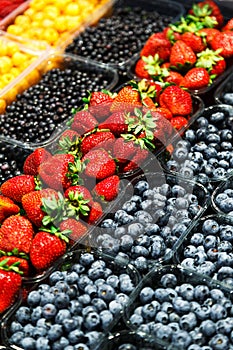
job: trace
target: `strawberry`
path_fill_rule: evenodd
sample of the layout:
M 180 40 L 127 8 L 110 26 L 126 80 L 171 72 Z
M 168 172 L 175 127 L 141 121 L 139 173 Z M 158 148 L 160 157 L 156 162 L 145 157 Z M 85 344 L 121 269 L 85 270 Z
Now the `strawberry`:
M 39 175 L 41 179 L 47 186 L 56 190 L 62 190 L 68 188 L 72 183 L 71 173 L 70 170 L 70 166 L 75 163 L 75 157 L 71 154 L 55 154 L 46 161 L 41 164 L 39 168 Z
M 20 209 L 20 207 L 14 203 L 11 199 L 2 195 L 0 195 L 0 224 L 8 217 L 15 214 L 19 213 Z
M 36 270 L 41 271 L 46 269 L 51 266 L 54 262 L 66 252 L 66 242 L 58 236 L 49 232 L 40 231 L 36 233 L 36 234 L 32 241 L 30 252 L 30 259 L 32 264 Z
M 90 225 L 95 225 L 102 216 L 103 215 L 103 211 L 102 207 L 100 203 L 96 201 L 94 201 L 91 206 L 90 209 L 90 211 L 87 218 L 87 223 Z
M 223 32 L 228 31 L 233 31 L 233 18 L 231 18 L 231 19 L 227 21 L 227 22 L 221 29 Z
M 73 218 L 69 218 L 62 221 L 59 226 L 61 231 L 70 230 L 70 232 L 68 236 L 70 241 L 69 242 L 71 245 L 78 241 L 86 234 L 87 230 L 87 228 L 84 223 L 79 220 L 77 220 Z
M 89 190 L 84 186 L 80 185 L 75 185 L 77 186 L 71 186 L 65 191 L 64 195 L 66 199 L 67 203 L 67 217 L 73 217 L 77 219 L 79 219 L 80 215 L 83 217 L 87 217 L 90 211 L 90 207 L 91 207 L 93 203 L 93 199 L 91 194 Z
M 210 82 L 210 77 L 207 70 L 204 68 L 200 67 L 194 67 L 187 72 L 183 78 L 180 84 L 180 86 L 192 90 L 200 89 L 208 86 Z
M 34 175 L 34 176 L 38 175 L 38 169 L 41 163 L 45 161 L 51 156 L 50 152 L 45 149 L 45 148 L 40 147 L 36 149 L 24 160 L 23 170 L 24 174 L 30 175 Z
M 19 292 L 22 285 L 22 279 L 19 273 L 9 270 L 12 268 L 10 267 L 4 267 L 4 261 L 2 261 L 0 265 L 0 286 L 1 284 L 0 293 L 0 313 L 2 313 L 11 306 L 14 302 Z
M 141 60 L 142 59 L 145 63 L 144 68 L 148 73 L 149 75 L 148 79 L 149 77 L 153 77 L 153 80 L 159 81 L 163 82 L 163 79 L 169 75 L 169 71 L 168 70 L 165 66 L 161 66 L 162 61 L 159 57 L 158 53 L 157 53 L 153 56 L 152 55 L 146 56 L 142 56 Z M 139 92 L 141 92 L 140 89 L 140 82 L 139 85 Z
M 164 78 L 164 82 L 171 83 L 175 83 L 173 84 L 179 85 L 183 77 L 179 72 L 174 71 L 170 70 L 168 76 Z
M 33 175 L 28 175 L 22 174 L 24 175 L 18 175 L 11 178 L 7 180 L 2 184 L 0 188 L 0 192 L 5 196 L 10 198 L 11 199 L 16 202 L 21 202 L 22 196 L 25 194 L 35 190 L 36 186 L 35 179 Z
M 199 30 L 198 29 L 197 35 L 202 37 L 203 41 L 205 41 L 207 45 L 211 45 L 212 40 L 213 40 L 215 35 L 221 32 L 218 29 L 214 28 L 203 28 Z
M 169 58 L 171 47 L 171 42 L 168 40 L 163 32 L 159 32 L 157 33 L 153 33 L 148 39 L 142 49 L 140 53 L 141 58 L 143 56 L 149 57 L 147 56 L 151 55 L 153 56 L 157 53 L 158 54 L 160 59 L 164 61 L 165 61 Z
M 115 137 L 112 132 L 103 130 L 99 130 L 95 131 L 94 129 L 93 133 L 88 134 L 83 137 L 81 144 L 81 153 L 84 155 L 94 148 L 103 148 L 107 150 L 111 150 L 112 146 L 112 145 L 115 141 Z
M 180 40 L 179 40 L 174 43 L 174 44 L 171 49 L 170 60 L 170 64 L 178 69 L 188 69 L 194 65 L 196 61 L 196 56 L 194 52 L 191 47 L 187 45 L 184 41 Z
M 221 74 L 225 71 L 226 67 L 226 63 L 224 58 L 221 55 L 221 49 L 215 51 L 208 48 L 207 49 L 197 54 L 198 60 L 197 58 L 196 67 L 201 67 L 205 68 L 211 77 L 212 79 Z
M 117 196 L 119 191 L 119 186 L 120 180 L 119 176 L 115 175 L 108 177 L 96 184 L 96 185 L 93 190 L 94 194 L 101 197 L 102 199 L 106 201 L 110 201 L 114 200 Z
M 10 252 L 14 249 L 18 249 L 19 253 L 23 252 L 24 253 L 28 253 L 31 245 L 32 239 L 34 232 L 32 224 L 25 216 L 14 215 L 9 217 L 4 220 L 0 229 L 0 250 L 3 250 L 5 252 Z
M 221 32 L 217 33 L 214 37 L 214 40 L 211 41 L 211 48 L 214 50 L 222 49 L 221 50 L 220 54 L 225 58 L 228 58 L 232 56 L 233 54 L 233 32 L 229 31 L 227 32 Z
M 137 148 L 134 142 L 135 141 L 126 141 L 123 137 L 119 137 L 114 144 L 113 149 L 113 154 L 117 161 L 117 162 L 121 163 L 125 163 L 131 160 L 136 153 L 137 152 Z
M 167 87 L 166 87 L 160 95 L 159 100 L 160 106 L 169 109 L 173 115 L 190 115 L 192 111 L 192 99 L 190 93 L 175 85 L 171 85 Z
M 143 98 L 142 102 L 145 107 L 151 111 L 157 110 L 156 109 L 156 105 L 152 98 L 148 96 L 144 97 L 146 98 Z
M 157 111 L 152 113 L 156 126 L 154 129 L 153 133 L 154 139 L 153 141 L 156 146 L 158 145 L 159 146 L 167 144 L 167 142 L 173 135 L 174 137 L 174 130 L 170 122 L 164 115 L 164 112 L 166 116 L 167 112 L 165 110 L 165 113 L 163 108 L 158 108 Z
M 121 89 L 118 93 L 113 102 L 111 108 L 110 107 L 111 112 L 124 112 L 124 111 L 128 112 L 133 111 L 135 107 L 140 107 L 141 105 L 141 98 L 136 86 L 138 84 L 134 84 L 134 86 L 128 85 L 122 88 Z
M 127 130 L 127 125 L 125 121 L 126 117 L 125 113 L 123 112 L 117 112 L 113 113 L 103 122 L 97 127 L 100 129 L 109 129 L 115 136 L 119 136 L 121 134 L 126 132 Z
M 179 116 L 172 118 L 171 123 L 174 128 L 179 131 L 182 128 L 186 126 L 187 126 L 188 122 L 187 118 L 185 118 L 182 116 Z
M 184 42 L 190 47 L 191 47 L 195 54 L 196 53 L 203 51 L 205 49 L 206 45 L 203 40 L 201 36 L 196 35 L 195 33 L 190 32 L 186 32 L 181 35 L 180 39 Z
M 79 138 L 80 134 L 76 131 L 71 129 L 66 129 L 68 130 L 65 130 L 59 138 L 59 144 L 63 142 L 64 140 L 68 138 L 70 141 L 74 142 Z
M 24 276 L 28 276 L 29 274 L 29 267 L 28 260 L 27 260 L 24 258 L 23 258 L 16 256 L 6 255 L 4 255 L 0 257 L 0 266 L 3 261 L 5 261 L 5 265 L 8 267 L 12 266 L 13 264 L 13 268 L 15 266 L 21 271 Z
M 76 113 L 70 123 L 69 122 L 71 129 L 72 129 L 76 131 L 81 135 L 91 130 L 97 126 L 98 124 L 97 120 L 89 111 L 85 110 L 81 110 Z
M 129 164 L 127 164 L 123 167 L 123 171 L 124 173 L 132 171 L 136 169 L 140 168 L 140 166 L 143 162 L 148 156 L 149 155 L 149 151 L 145 149 L 141 149 L 139 147 L 136 153 L 132 159 L 132 160 L 127 163 Z
M 45 207 L 44 202 L 49 200 L 52 202 L 54 202 L 58 200 L 58 192 L 53 189 L 48 188 L 37 191 L 33 191 L 29 193 L 24 195 L 22 198 L 22 204 L 23 208 L 25 211 L 27 216 L 33 224 L 34 224 L 38 227 L 42 227 L 42 221 L 45 215 L 47 214 L 51 214 L 49 207 Z
M 100 121 L 104 120 L 110 113 L 110 108 L 112 103 L 114 99 L 114 95 L 110 93 L 110 92 L 106 90 L 101 90 L 103 91 L 91 92 L 89 93 L 89 97 L 82 100 L 88 104 L 89 108 L 88 108 L 91 114 L 94 115 L 97 120 Z
M 175 31 L 169 26 L 165 28 L 164 28 L 163 32 L 166 38 L 173 44 L 174 44 L 174 42 L 180 39 L 181 35 L 181 34 L 176 31 Z
M 218 76 L 223 73 L 226 69 L 226 63 L 225 59 L 221 59 L 223 60 L 219 60 L 213 67 L 209 72 L 210 75 L 213 76 Z
M 223 16 L 220 9 L 216 3 L 214 1 L 210 0 L 207 0 L 203 1 L 193 5 L 192 9 L 188 12 L 195 15 L 199 17 L 204 17 L 204 15 L 208 16 L 210 19 L 210 17 L 215 20 L 215 25 L 213 26 L 220 28 L 222 27 L 224 20 Z
M 92 177 L 98 180 L 101 180 L 107 177 L 115 174 L 116 170 L 116 166 L 115 162 L 110 156 L 108 152 L 103 149 L 93 149 L 87 153 L 86 154 L 82 159 L 83 162 L 87 163 L 85 167 L 84 173 L 88 176 Z
M 160 115 L 162 116 L 160 117 L 163 117 L 168 120 L 171 120 L 173 117 L 173 115 L 169 109 L 164 107 L 157 107 L 155 111 Z
M 147 63 L 146 63 L 145 59 L 141 58 L 137 61 L 137 62 L 135 66 L 135 67 L 134 71 L 136 75 L 140 78 L 150 79 L 148 78 L 150 78 L 150 74 L 149 74 L 147 69 L 146 68 Z M 144 56 L 142 57 L 146 57 L 148 56 Z

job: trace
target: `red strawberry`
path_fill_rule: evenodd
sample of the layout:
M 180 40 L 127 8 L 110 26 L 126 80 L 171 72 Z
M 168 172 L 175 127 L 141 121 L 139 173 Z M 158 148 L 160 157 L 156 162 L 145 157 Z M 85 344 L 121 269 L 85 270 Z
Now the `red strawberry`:
M 187 72 L 183 78 L 180 84 L 181 87 L 184 87 L 189 89 L 192 90 L 200 89 L 208 86 L 210 82 L 210 77 L 207 70 L 204 68 L 202 68 L 194 67 Z M 186 113 L 189 114 L 191 113 Z
M 150 79 L 148 78 L 150 78 L 150 74 L 149 74 L 147 69 L 145 67 L 147 64 L 141 57 L 137 62 L 135 66 L 135 70 L 134 71 L 136 75 L 140 78 Z
M 78 241 L 86 234 L 87 230 L 87 228 L 84 223 L 79 220 L 77 220 L 73 218 L 69 218 L 62 221 L 59 226 L 61 231 L 68 230 L 72 231 L 68 234 L 68 236 L 70 240 L 69 244 L 73 244 Z
M 96 195 L 101 197 L 102 198 L 106 201 L 110 201 L 114 200 L 117 196 L 119 191 L 119 187 L 120 179 L 117 175 L 113 175 L 101 181 L 94 187 L 93 191 Z
M 84 155 L 94 148 L 103 148 L 107 150 L 111 150 L 112 146 L 112 145 L 115 141 L 115 137 L 112 132 L 108 131 L 101 130 L 92 133 L 86 136 L 82 139 L 81 146 L 81 151 L 83 155 Z
M 136 153 L 137 152 L 137 148 L 134 142 L 135 141 L 126 141 L 123 137 L 119 137 L 114 144 L 113 149 L 113 155 L 119 163 L 125 163 L 131 160 Z
M 210 75 L 214 75 L 218 76 L 223 73 L 226 69 L 226 62 L 223 58 L 222 60 L 219 60 L 213 67 L 209 72 Z
M 147 56 L 151 55 L 153 56 L 157 53 L 159 56 L 161 60 L 165 61 L 169 58 L 171 47 L 171 42 L 168 40 L 163 32 L 159 32 L 151 35 L 146 42 L 140 53 L 141 58 L 143 56 L 149 57 Z
M 218 29 L 214 28 L 202 28 L 204 29 L 200 29 L 197 33 L 197 35 L 200 35 L 206 43 L 207 45 L 211 45 L 211 43 L 214 37 L 217 33 L 221 33 L 220 32 Z
M 156 109 L 157 108 L 155 103 L 151 97 L 147 96 L 142 100 L 143 105 L 146 107 L 151 111 L 155 111 Z
M 34 176 L 38 175 L 38 169 L 41 163 L 47 160 L 51 156 L 50 152 L 46 150 L 47 149 L 40 147 L 42 148 L 38 148 L 31 153 L 25 160 L 23 167 L 23 170 L 24 174 L 30 175 L 34 175 Z
M 93 202 L 93 199 L 89 190 L 84 186 L 80 185 L 75 185 L 77 186 L 71 186 L 68 188 L 66 190 L 64 194 L 65 198 L 66 198 L 72 201 L 73 195 L 75 196 L 77 193 L 77 195 L 81 195 L 82 199 L 83 199 L 88 202 L 91 206 Z M 74 200 L 76 200 L 75 198 Z
M 62 190 L 68 188 L 72 183 L 72 179 L 69 175 L 71 174 L 69 170 L 70 166 L 70 164 L 74 164 L 75 160 L 74 156 L 70 154 L 56 154 L 51 157 L 46 161 L 41 164 L 39 168 L 39 175 L 42 180 L 47 186 L 56 190 Z
M 0 269 L 0 286 L 1 284 L 0 293 L 0 313 L 2 313 L 11 306 L 14 302 L 20 290 L 22 283 L 22 279 L 19 273 L 12 271 L 5 271 L 1 266 Z
M 103 122 L 97 127 L 100 129 L 109 129 L 115 136 L 119 136 L 121 134 L 126 132 L 128 127 L 125 121 L 126 117 L 124 112 L 117 112 L 113 113 Z
M 30 220 L 33 223 L 38 227 L 42 227 L 42 221 L 45 215 L 47 214 L 51 214 L 50 212 L 46 212 L 47 208 L 45 206 L 43 201 L 48 200 L 52 201 L 54 202 L 58 200 L 58 193 L 53 189 L 48 188 L 37 191 L 33 191 L 27 194 L 25 194 L 22 198 L 22 204 L 23 208 L 25 211 L 27 216 Z M 43 208 L 44 210 L 41 209 Z
M 87 218 L 87 222 L 89 225 L 93 225 L 97 223 L 97 221 L 101 218 L 103 214 L 103 210 L 101 205 L 100 203 L 95 201 L 96 202 L 93 202 L 90 208 L 90 211 Z
M 173 114 L 172 113 L 168 108 L 162 107 L 157 107 L 156 110 L 156 112 L 160 114 L 163 117 L 168 120 L 171 120 L 173 118 Z
M 168 77 L 166 77 L 164 78 L 164 82 L 173 83 L 177 85 L 179 85 L 183 77 L 179 72 L 174 71 L 170 70 L 169 73 Z
M 198 58 L 197 62 L 196 63 L 196 67 L 201 67 L 206 69 L 208 73 L 213 77 L 210 78 L 214 78 L 213 75 L 217 76 L 221 74 L 225 71 L 226 67 L 226 63 L 224 58 L 221 55 L 221 49 L 215 51 L 208 48 L 207 49 L 197 54 Z
M 13 202 L 10 198 L 0 195 L 0 224 L 8 217 L 15 214 L 19 213 L 20 209 L 20 207 Z
M 140 107 L 141 105 L 141 101 L 140 94 L 136 87 L 131 86 L 127 85 L 120 90 L 114 100 L 110 109 L 112 113 L 113 112 L 128 112 L 133 111 L 135 107 Z
M 158 110 L 157 111 L 152 113 L 155 121 L 156 126 L 153 132 L 154 138 L 154 144 L 159 146 L 167 144 L 168 140 L 170 140 L 173 135 L 174 137 L 174 130 L 170 122 L 171 121 L 166 118 L 167 112 L 162 108 L 158 108 Z
M 186 32 L 182 34 L 180 39 L 185 42 L 188 46 L 192 48 L 192 50 L 196 53 L 203 51 L 205 49 L 206 45 L 203 40 L 201 36 L 196 35 L 195 33 L 190 32 Z
M 233 31 L 233 18 L 231 18 L 231 19 L 227 21 L 227 22 L 221 30 L 224 31 Z
M 68 138 L 70 141 L 74 141 L 79 138 L 80 134 L 74 130 L 70 129 L 66 129 L 68 130 L 65 130 L 62 134 L 59 139 L 59 143 L 63 141 Z
M 137 152 L 132 159 L 132 160 L 128 162 L 128 164 L 123 167 L 123 171 L 124 173 L 132 171 L 136 169 L 140 168 L 140 167 L 145 159 L 148 157 L 149 153 L 149 151 L 145 149 L 142 149 L 138 148 Z
M 85 100 L 87 101 L 89 105 L 89 110 L 92 115 L 99 121 L 101 121 L 105 119 L 110 113 L 110 108 L 113 101 L 113 96 L 109 91 L 103 90 L 104 91 L 91 92 L 89 98 Z
M 4 220 L 0 229 L 0 250 L 6 252 L 10 252 L 14 249 L 18 249 L 19 253 L 23 252 L 24 253 L 28 253 L 31 245 L 32 239 L 34 232 L 32 224 L 26 217 L 17 215 L 13 215 Z
M 79 185 L 75 186 L 72 186 L 67 189 L 64 194 L 64 195 L 67 200 L 67 215 L 68 217 L 72 217 L 77 219 L 81 216 L 85 218 L 89 215 L 90 209 L 93 203 L 93 199 L 91 193 L 85 186 Z
M 39 231 L 35 236 L 32 241 L 30 252 L 30 259 L 33 266 L 39 271 L 44 270 L 51 266 L 54 262 L 66 252 L 66 242 L 62 239 L 58 237 L 54 234 L 48 233 L 50 232 Z
M 84 173 L 88 176 L 93 177 L 98 180 L 101 180 L 107 177 L 115 174 L 116 170 L 116 166 L 115 162 L 110 156 L 108 152 L 103 149 L 93 149 L 87 153 L 86 154 L 82 159 L 82 161 L 86 163 L 85 170 L 84 168 Z
M 171 123 L 173 127 L 177 130 L 179 130 L 184 127 L 187 126 L 188 122 L 187 118 L 185 118 L 182 116 L 179 116 L 172 118 Z
M 186 69 L 191 67 L 195 64 L 196 60 L 196 56 L 194 52 L 191 47 L 187 45 L 184 41 L 180 40 L 177 40 L 172 47 L 170 57 L 170 62 L 171 66 L 173 66 L 179 69 Z
M 90 112 L 86 110 L 81 110 L 83 111 L 79 111 L 75 114 L 70 126 L 71 128 L 72 129 L 76 131 L 81 135 L 91 130 L 97 126 L 98 124 L 97 120 Z
M 233 32 L 229 31 L 227 32 L 221 32 L 217 33 L 214 37 L 214 40 L 211 41 L 211 48 L 214 50 L 222 49 L 221 50 L 220 54 L 225 58 L 228 58 L 232 56 L 233 54 Z
M 161 107 L 168 108 L 174 116 L 175 115 L 190 115 L 192 111 L 192 99 L 190 93 L 175 85 L 171 85 L 171 86 L 166 87 L 161 94 L 159 98 L 159 102 Z
M 219 27 L 218 28 L 222 27 L 224 20 L 223 16 L 220 9 L 216 3 L 214 1 L 210 0 L 207 0 L 200 2 L 193 6 L 193 8 L 188 12 L 191 14 L 198 15 L 201 17 L 203 17 L 203 15 L 208 16 L 206 15 L 213 17 L 216 22 L 215 27 Z M 200 9 L 203 9 L 203 12 L 200 11 Z M 198 9 L 199 7 L 199 11 Z
M 4 255 L 0 257 L 0 267 L 3 260 L 5 264 L 8 267 L 12 266 L 12 265 L 17 267 L 17 269 L 23 273 L 23 276 L 28 276 L 29 274 L 29 267 L 28 260 L 25 260 L 27 259 L 16 256 L 12 256 Z
M 178 40 L 180 39 L 181 35 L 181 34 L 175 31 L 170 27 L 166 27 L 163 31 L 163 34 L 164 32 L 166 38 L 172 43 L 173 43 Z
M 35 181 L 35 179 L 33 175 L 17 175 L 19 176 L 14 176 L 14 177 L 7 180 L 1 185 L 0 190 L 3 195 L 10 198 L 11 199 L 16 202 L 21 202 L 22 196 L 25 194 L 35 190 L 36 186 Z

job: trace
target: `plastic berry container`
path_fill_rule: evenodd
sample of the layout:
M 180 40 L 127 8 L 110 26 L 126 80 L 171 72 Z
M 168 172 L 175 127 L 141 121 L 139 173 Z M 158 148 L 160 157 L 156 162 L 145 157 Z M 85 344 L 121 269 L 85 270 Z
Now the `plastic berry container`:
M 179 19 L 184 13 L 184 9 L 182 5 L 174 1 L 164 0 L 149 1 L 139 0 L 135 1 L 129 0 L 118 0 L 113 3 L 112 8 L 95 26 L 87 27 L 80 31 L 78 36 L 71 37 L 67 42 L 63 42 L 59 47 L 69 53 L 76 53 L 91 59 L 96 59 L 101 62 L 109 64 L 123 73 L 128 67 L 134 54 L 139 52 L 146 40 L 148 35 L 154 31 L 160 31 L 170 23 Z M 83 44 L 88 48 L 88 35 L 95 37 L 98 33 L 99 40 L 105 43 L 106 39 L 106 35 L 110 35 L 109 42 L 102 48 L 98 49 L 95 44 L 93 50 L 84 50 Z M 137 38 L 129 48 L 124 48 L 129 36 Z M 138 26 L 131 29 L 132 24 L 137 19 Z M 123 27 L 123 23 L 127 23 L 128 20 L 128 29 Z M 114 34 L 110 32 L 112 27 L 114 27 Z M 111 52 L 116 52 L 110 57 Z M 94 49 L 98 51 L 94 54 Z M 150 22 L 148 23 L 150 17 Z
M 119 197 L 110 208 L 95 230 L 90 233 L 89 240 L 91 246 L 105 252 L 109 252 L 117 258 L 123 256 L 131 263 L 144 275 L 154 266 L 158 264 L 169 263 L 176 251 L 176 247 L 180 245 L 189 230 L 209 206 L 210 199 L 206 189 L 202 185 L 173 174 L 164 172 L 162 168 L 160 172 L 156 168 L 157 172 L 146 173 L 127 179 L 123 179 Z M 177 193 L 177 202 L 179 197 L 186 198 L 196 206 L 195 212 L 191 211 L 194 205 L 190 204 L 188 217 L 180 219 L 174 219 L 174 213 L 169 212 L 169 204 L 176 197 L 175 192 L 179 188 L 181 192 Z M 166 203 L 153 201 L 152 196 L 154 190 L 159 198 L 165 188 L 167 188 Z M 138 203 L 139 199 L 138 196 L 142 197 L 142 201 Z M 176 211 L 181 213 L 177 206 Z
M 160 341 L 164 345 L 164 349 L 186 349 L 193 344 L 197 344 L 201 347 L 215 345 L 226 341 L 228 350 L 232 344 L 232 339 L 227 335 L 219 334 L 216 329 L 227 318 L 231 319 L 232 295 L 231 290 L 219 282 L 207 277 L 192 270 L 183 268 L 178 265 L 167 265 L 155 268 L 142 280 L 131 296 L 130 303 L 125 307 L 124 319 L 126 324 L 131 331 L 138 332 L 142 330 Z M 217 324 L 213 332 L 207 336 L 206 329 L 211 324 Z
M 211 204 L 213 209 L 218 213 L 223 214 L 221 215 L 232 216 L 233 219 L 232 191 L 233 193 L 233 177 L 230 177 L 229 179 L 220 183 L 214 191 L 212 195 L 211 196 Z
M 73 328 L 63 328 L 64 332 L 62 338 L 67 337 L 73 346 L 75 343 L 87 343 L 92 340 L 92 344 L 91 349 L 95 349 L 104 336 L 108 334 L 116 326 L 120 325 L 123 312 L 123 307 L 129 299 L 130 291 L 136 287 L 140 280 L 140 276 L 134 267 L 123 260 L 116 262 L 111 255 L 105 255 L 95 251 L 79 249 L 68 254 L 58 261 L 51 272 L 39 283 L 33 286 L 29 289 L 26 298 L 20 297 L 17 303 L 3 316 L 1 324 L 1 333 L 2 343 L 6 346 L 13 346 L 11 336 L 14 332 L 10 333 L 11 325 L 17 316 L 17 310 L 20 310 L 20 306 L 25 306 L 30 308 L 30 314 L 37 305 L 32 306 L 28 297 L 29 293 L 33 291 L 40 291 L 45 290 L 45 284 L 54 289 L 59 288 L 58 284 L 66 282 L 62 275 L 70 279 L 75 273 L 76 278 L 69 282 L 71 289 L 67 289 L 65 296 L 69 295 L 70 303 L 66 307 L 62 307 L 63 311 L 68 308 L 73 319 L 80 315 L 83 319 L 82 323 L 79 316 L 79 325 Z M 102 309 L 108 311 L 113 315 L 106 321 L 89 327 L 89 323 L 87 319 L 88 312 L 87 307 L 92 311 L 96 311 L 99 315 Z M 47 320 L 51 325 L 57 323 L 61 324 L 63 319 L 67 318 L 64 314 L 58 323 L 59 312 L 60 308 L 57 307 L 57 318 L 54 317 Z M 76 339 L 71 339 L 71 333 L 78 329 L 83 332 L 80 340 Z M 116 298 L 122 302 L 121 307 L 116 309 L 109 303 Z M 48 344 L 52 349 L 52 344 L 59 338 L 51 340 L 49 334 L 44 337 L 50 339 Z M 88 337 L 89 332 L 98 334 L 98 338 Z M 113 293 L 115 298 L 110 297 L 106 285 Z M 102 283 L 98 284 L 94 281 L 102 279 Z M 60 283 L 55 277 L 60 274 Z M 95 304 L 95 299 L 100 299 L 99 303 Z M 18 341 L 17 346 L 22 349 L 21 345 Z M 56 295 L 60 294 L 54 290 Z M 80 306 L 76 308 L 77 302 Z M 35 327 L 35 322 L 31 321 Z M 91 291 L 89 287 L 93 287 Z
M 87 96 L 87 90 L 113 89 L 117 83 L 118 79 L 117 73 L 113 68 L 83 58 L 78 56 L 47 52 L 44 56 L 37 60 L 34 65 L 25 71 L 23 76 L 10 88 L 5 90 L 0 97 L 7 105 L 6 109 L 2 110 L 0 126 L 2 137 L 6 137 L 10 140 L 15 140 L 24 147 L 34 148 L 47 145 L 60 133 L 60 125 L 63 130 L 65 121 L 71 117 L 73 110 L 83 106 L 82 98 Z M 12 132 L 5 128 L 6 123 L 10 122 L 15 114 L 15 110 L 20 110 Z
M 233 106 L 233 71 L 217 88 L 215 91 L 214 95 L 214 99 L 217 104 L 223 104 L 225 103 Z
M 228 216 L 217 213 L 209 215 L 201 217 L 189 231 L 181 244 L 177 249 L 174 255 L 174 263 L 177 263 L 183 267 L 188 268 L 211 278 L 217 282 L 219 282 L 231 288 L 233 283 L 232 272 L 232 248 L 233 226 L 233 217 Z
M 97 348 L 96 350 L 119 350 L 123 349 L 136 350 L 164 350 L 165 348 L 160 344 L 155 342 L 155 339 L 142 332 L 138 332 L 138 333 L 131 331 L 127 330 L 123 330 L 112 334 L 105 338 L 100 344 Z

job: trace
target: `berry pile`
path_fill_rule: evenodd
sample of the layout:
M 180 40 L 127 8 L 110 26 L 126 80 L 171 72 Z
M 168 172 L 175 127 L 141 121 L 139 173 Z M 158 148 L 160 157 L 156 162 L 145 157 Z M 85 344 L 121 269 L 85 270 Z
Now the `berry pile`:
M 26 90 L 23 94 L 18 94 L 16 100 L 6 108 L 6 113 L 0 115 L 0 131 L 1 135 L 22 142 L 36 144 L 46 142 L 55 131 L 60 124 L 72 116 L 72 110 L 81 107 L 83 104 L 82 98 L 86 96 L 87 89 L 96 90 L 102 89 L 111 85 L 114 76 L 112 72 L 104 69 L 94 67 L 90 65 L 86 65 L 75 61 L 65 60 L 65 65 L 64 69 L 56 68 L 52 69 L 44 74 L 40 81 Z
M 124 63 L 127 61 L 136 53 L 141 49 L 146 40 L 148 33 L 160 31 L 170 23 L 173 17 L 167 15 L 159 14 L 159 10 L 156 9 L 148 11 L 139 7 L 123 6 L 124 7 L 115 8 L 113 14 L 108 18 L 102 18 L 96 26 L 91 26 L 86 28 L 85 31 L 75 38 L 74 38 L 72 43 L 68 45 L 65 51 L 69 53 L 78 54 L 82 56 L 102 62 L 116 65 Z
M 195 177 L 197 181 L 208 187 L 210 191 L 212 191 L 214 182 L 224 179 L 232 173 L 233 169 L 233 143 L 232 145 L 233 135 L 232 122 L 233 112 L 232 107 L 227 105 L 216 105 L 205 109 L 203 113 L 188 130 L 186 130 L 183 136 L 183 140 L 177 142 L 169 160 L 165 162 L 165 166 L 168 170 L 179 173 L 187 178 L 193 179 Z
M 206 205 L 206 191 L 199 185 L 171 176 L 166 177 L 161 173 L 154 173 L 144 178 L 144 176 L 135 179 L 133 189 L 131 183 L 126 187 L 122 203 L 121 208 L 110 214 L 102 220 L 98 236 L 95 231 L 92 236 L 92 244 L 102 250 L 120 257 L 122 256 L 129 261 L 141 272 L 146 273 L 154 263 L 168 258 L 173 252 L 173 248 L 185 233 L 190 225 L 201 213 Z
M 177 258 L 182 266 L 194 270 L 199 273 L 207 275 L 222 282 L 232 288 L 233 286 L 233 271 L 232 267 L 233 261 L 232 247 L 233 243 L 233 226 L 231 222 L 222 216 L 215 214 L 202 218 L 191 231 L 186 238 L 183 245 L 178 249 Z
M 124 307 L 129 299 L 129 295 L 135 288 L 137 282 L 137 274 L 132 266 L 125 267 L 123 264 L 116 263 L 112 259 L 92 253 L 81 252 L 73 252 L 71 256 L 74 257 L 63 261 L 64 265 L 52 272 L 48 279 L 29 292 L 26 302 L 16 310 L 7 328 L 9 331 L 9 344 L 20 346 L 25 350 L 34 349 L 79 349 L 88 350 L 95 349 L 104 334 L 108 333 L 112 327 L 120 318 Z M 75 255 L 81 254 L 79 258 Z
M 202 275 L 175 267 L 169 266 L 150 273 L 142 285 L 138 288 L 126 310 L 126 320 L 129 326 L 138 332 L 141 331 L 154 336 L 164 343 L 164 348 L 170 345 L 172 349 L 193 350 L 209 349 L 220 350 L 228 350 L 233 348 L 232 329 L 233 318 L 232 315 L 232 301 L 230 295 L 230 289 L 226 289 L 218 284 L 211 283 L 208 279 L 204 281 Z
M 212 198 L 211 198 L 214 209 L 222 214 L 233 215 L 233 193 L 232 182 L 232 178 L 229 178 L 229 180 L 220 184 L 215 190 L 212 195 Z

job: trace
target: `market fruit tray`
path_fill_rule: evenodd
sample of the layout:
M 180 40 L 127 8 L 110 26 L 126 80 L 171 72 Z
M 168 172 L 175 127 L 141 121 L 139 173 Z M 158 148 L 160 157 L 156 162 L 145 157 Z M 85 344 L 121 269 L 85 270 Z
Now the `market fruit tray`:
M 26 298 L 19 296 L 18 300 L 12 308 L 3 316 L 1 324 L 1 336 L 3 344 L 8 345 L 17 345 L 19 349 L 24 348 L 23 343 L 13 334 L 18 333 L 11 327 L 14 327 L 14 320 L 24 313 L 25 307 L 29 308 L 30 320 L 20 319 L 24 325 L 31 323 L 36 329 L 36 323 L 43 321 L 42 318 L 47 319 L 46 323 L 51 325 L 56 324 L 65 331 L 62 337 L 67 337 L 72 345 L 82 342 L 91 343 L 90 348 L 95 348 L 105 335 L 109 333 L 113 327 L 119 325 L 124 306 L 128 300 L 132 291 L 138 284 L 141 278 L 138 272 L 131 264 L 127 264 L 123 259 L 117 261 L 110 255 L 103 254 L 92 250 L 79 249 L 68 254 L 58 261 L 53 268 L 40 283 L 36 284 L 28 289 Z M 54 332 L 52 330 L 48 333 L 48 345 L 50 345 L 59 339 L 49 334 Z M 75 320 L 72 326 L 67 318 L 67 313 Z M 52 304 L 54 305 L 53 310 L 57 310 L 56 315 L 49 314 L 52 309 Z M 35 329 L 34 337 L 32 332 L 31 334 L 35 344 L 37 338 Z M 35 296 L 36 292 L 41 295 L 40 301 Z M 61 296 L 61 302 L 57 301 Z M 76 334 L 79 328 L 80 334 Z M 42 315 L 38 310 L 41 309 Z M 62 294 L 64 299 L 62 302 Z
M 83 58 L 75 55 L 48 52 L 36 60 L 32 66 L 25 70 L 21 77 L 1 94 L 1 98 L 7 105 L 6 109 L 2 112 L 0 124 L 0 138 L 7 138 L 12 141 L 23 147 L 33 148 L 46 145 L 56 138 L 61 131 L 63 122 L 71 117 L 73 111 L 84 105 L 82 98 L 86 97 L 88 93 L 88 89 L 93 90 L 110 89 L 114 88 L 118 80 L 117 72 L 113 68 Z M 13 128 L 6 127 L 9 123 Z

